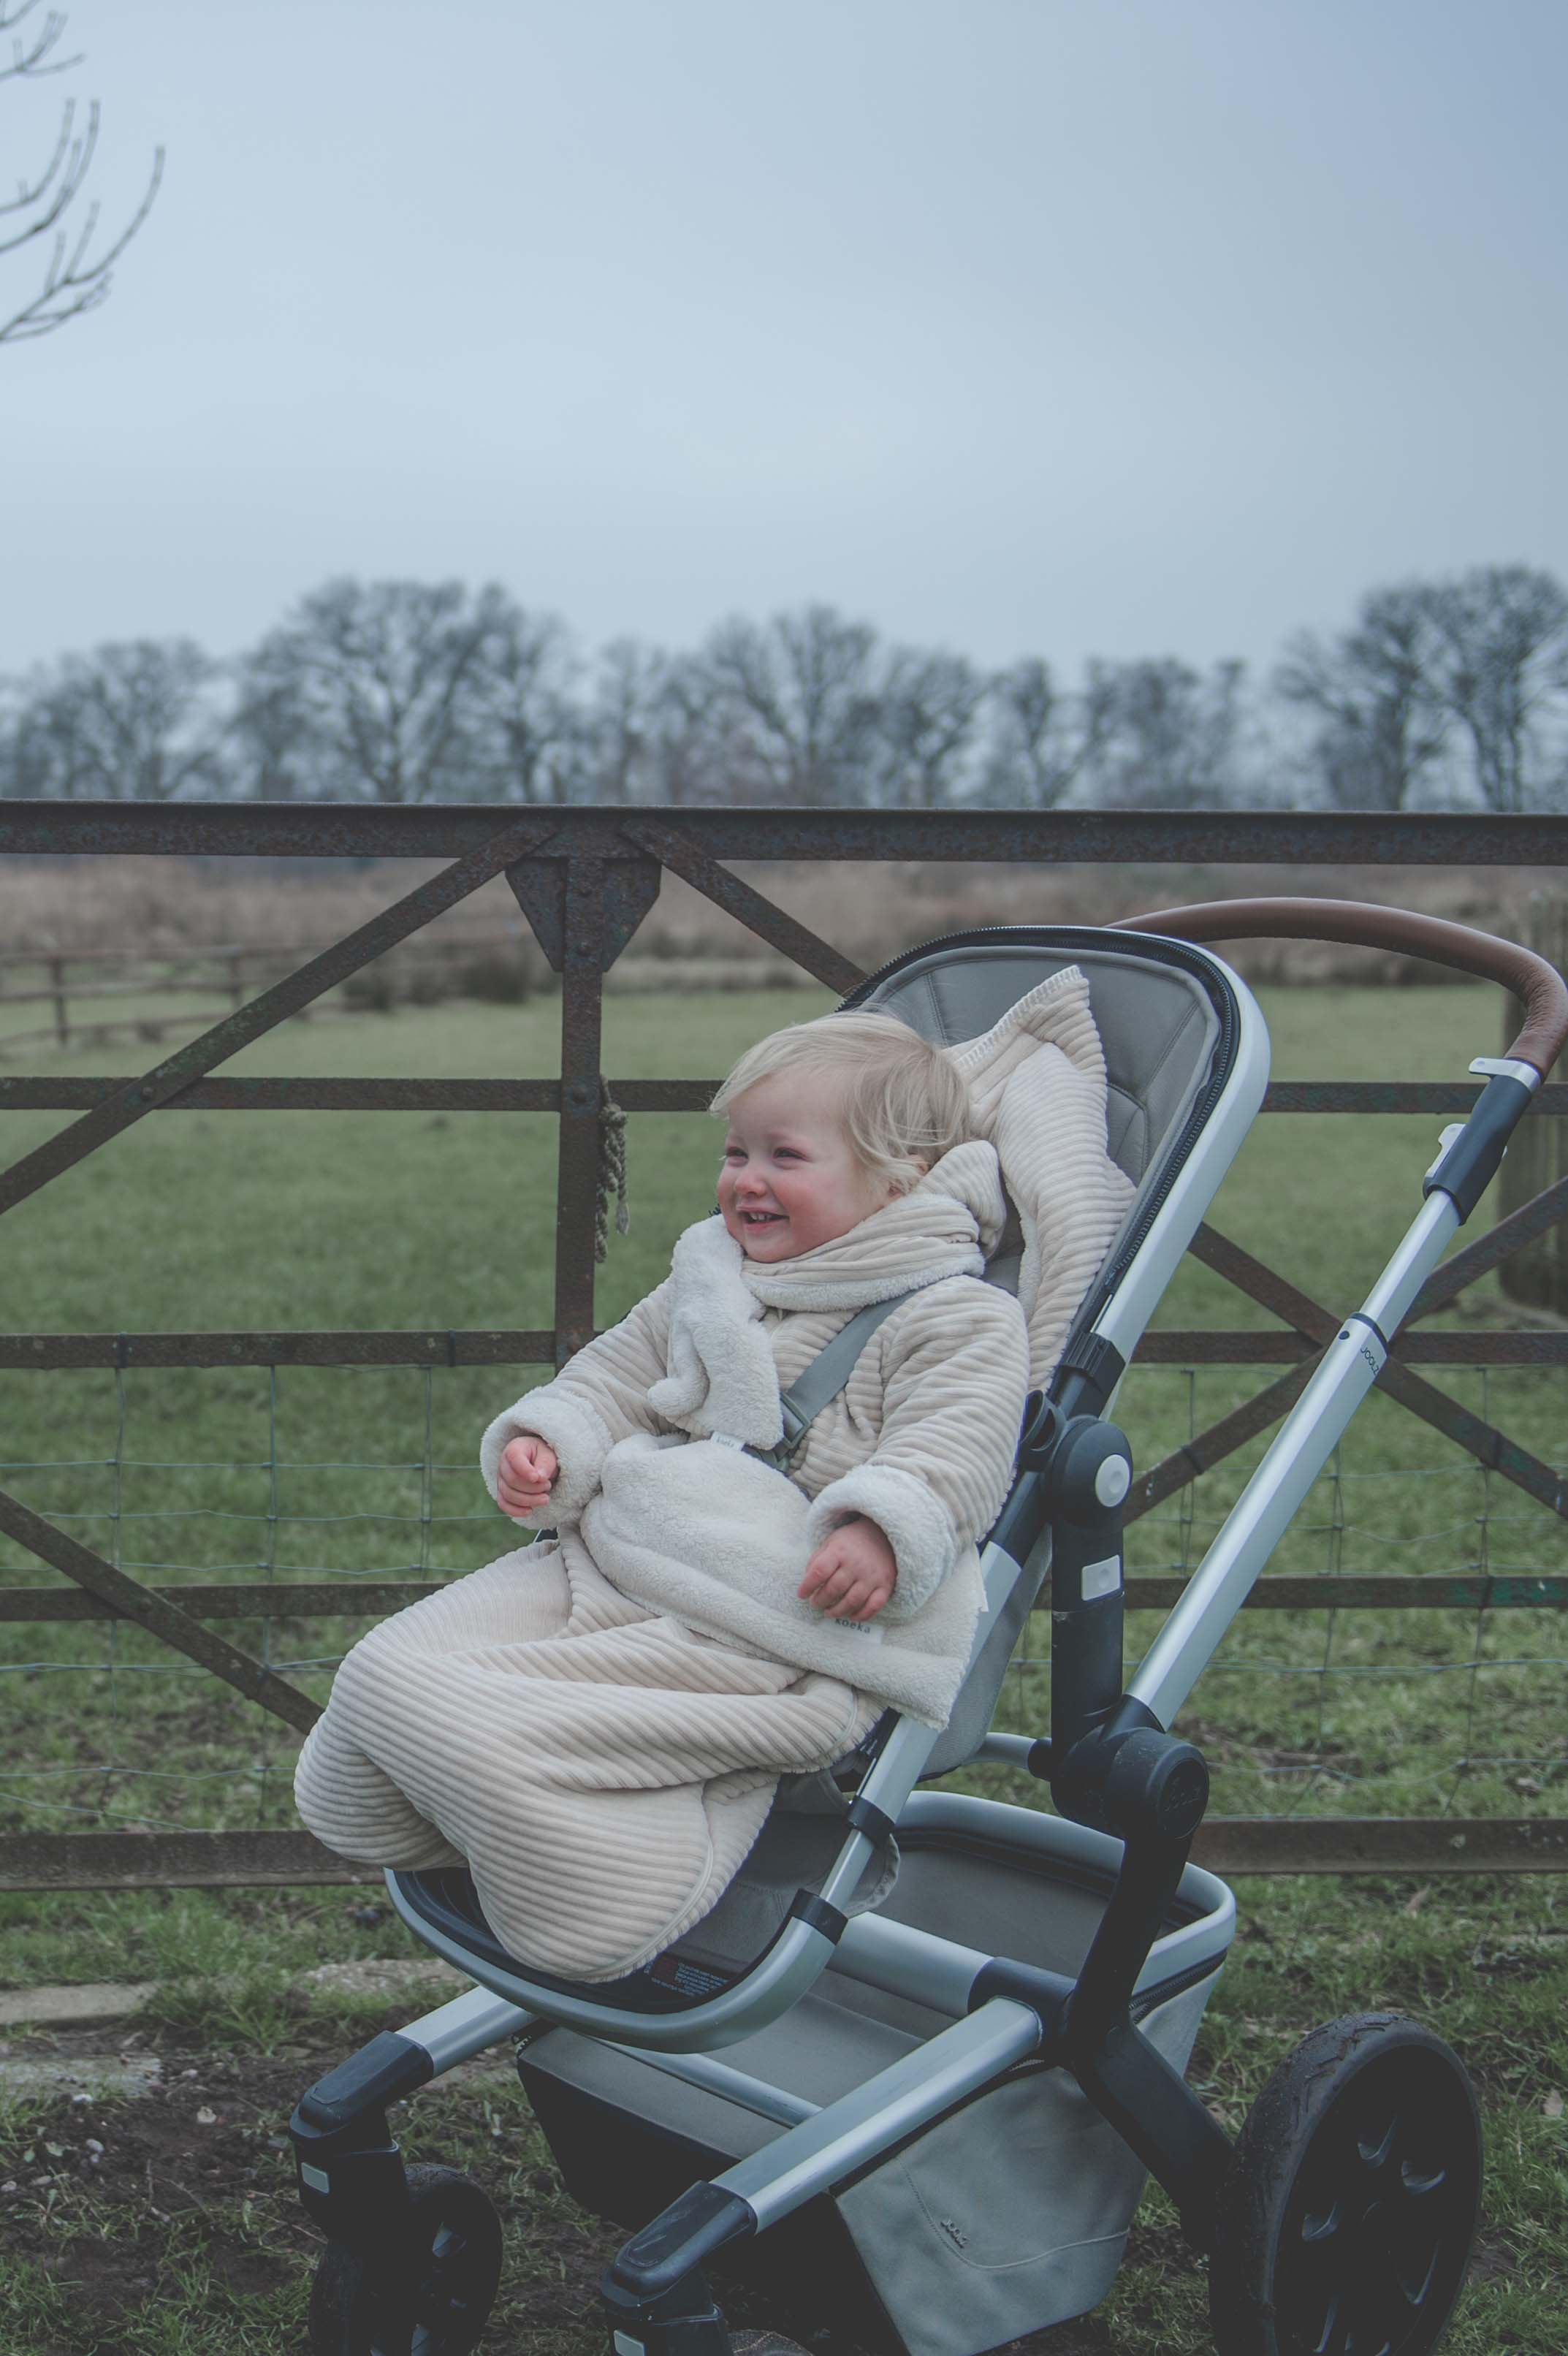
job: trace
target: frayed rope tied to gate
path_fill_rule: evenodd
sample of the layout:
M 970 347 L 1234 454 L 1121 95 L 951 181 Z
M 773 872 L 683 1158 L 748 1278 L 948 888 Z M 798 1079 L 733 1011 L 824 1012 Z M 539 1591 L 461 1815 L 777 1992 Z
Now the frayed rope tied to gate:
M 616 1233 L 624 1237 L 629 1232 L 630 1214 L 627 1181 L 626 1114 L 613 1098 L 607 1082 L 601 1076 L 594 1240 L 594 1264 L 603 1264 L 607 1258 L 611 1198 L 613 1194 L 616 1204 L 614 1225 Z

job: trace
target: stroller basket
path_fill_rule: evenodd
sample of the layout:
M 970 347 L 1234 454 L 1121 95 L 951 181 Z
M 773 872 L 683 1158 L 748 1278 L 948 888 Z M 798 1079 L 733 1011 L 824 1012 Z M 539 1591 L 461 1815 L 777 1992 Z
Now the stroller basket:
M 784 2300 L 804 2280 L 853 2340 L 890 2356 L 965 2356 L 1088 2310 L 1110 2289 L 1147 2170 L 1067 2072 L 1029 2057 L 832 2192 L 820 2194 L 773 2231 L 721 2253 L 715 2275 Z M 799 2119 L 912 2052 L 951 2023 L 942 2004 L 854 1976 L 859 1956 L 853 1923 L 832 1965 L 789 2015 L 725 2050 L 724 2062 L 754 2084 L 698 2085 L 592 2038 L 542 2024 L 519 2044 L 518 2072 L 573 2198 L 629 2230 L 644 2226 L 680 2193 L 763 2148 Z M 912 1797 L 900 1822 L 901 1874 L 876 1917 L 945 1944 L 957 1933 L 985 1952 L 1077 1976 L 1115 1884 L 1121 1845 L 1060 1818 L 928 1790 Z M 1176 2071 L 1184 2067 L 1232 1933 L 1234 1903 L 1224 1883 L 1189 1865 L 1131 2005 L 1140 2030 Z M 911 1940 L 906 1972 L 918 1969 L 920 1939 Z

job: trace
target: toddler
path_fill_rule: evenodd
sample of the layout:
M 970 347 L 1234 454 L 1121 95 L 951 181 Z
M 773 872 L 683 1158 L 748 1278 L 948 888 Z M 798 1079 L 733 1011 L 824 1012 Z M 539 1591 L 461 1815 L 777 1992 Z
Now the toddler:
M 295 1791 L 304 1821 L 342 1854 L 397 1867 L 468 1861 L 487 1918 L 514 1954 L 535 1968 L 606 1979 L 640 1967 L 716 1903 L 765 1818 L 778 1775 L 832 1764 L 890 1704 L 941 1727 L 963 1680 L 983 1593 L 976 1546 L 1006 1495 L 1028 1375 L 1028 1337 L 1017 1301 L 981 1279 L 1006 1213 L 995 1150 L 972 1135 L 965 1085 L 945 1054 L 891 1015 L 849 1012 L 781 1031 L 744 1055 L 713 1100 L 728 1127 L 718 1185 L 720 1212 L 682 1235 L 666 1283 L 488 1427 L 481 1467 L 504 1514 L 556 1533 L 393 1616 L 352 1650 L 301 1756 Z M 840 1391 L 785 1453 L 780 1397 L 860 1308 L 894 1300 Z

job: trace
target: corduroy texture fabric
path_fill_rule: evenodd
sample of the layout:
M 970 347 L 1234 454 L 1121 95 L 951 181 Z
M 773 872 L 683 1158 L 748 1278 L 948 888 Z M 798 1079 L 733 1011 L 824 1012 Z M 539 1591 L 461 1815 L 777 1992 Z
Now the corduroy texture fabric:
M 519 1960 L 582 1977 L 614 1977 L 670 1944 L 716 1903 L 764 1821 L 778 1774 L 828 1763 L 849 1748 L 886 1698 L 941 1724 L 961 1677 L 982 1596 L 976 1545 L 1007 1494 L 1029 1360 L 1042 1381 L 1125 1212 L 1131 1187 L 1105 1154 L 1105 1072 L 1081 974 L 1072 968 L 1031 992 L 983 1038 L 951 1051 L 970 1082 L 986 1141 L 955 1148 L 915 1189 L 841 1237 L 786 1263 L 703 1270 L 724 1231 L 710 1221 L 687 1234 L 697 1275 L 673 1279 L 486 1430 L 480 1457 L 493 1495 L 501 1451 L 523 1431 L 543 1436 L 560 1460 L 552 1496 L 532 1519 L 562 1531 L 559 1547 L 512 1554 L 381 1626 L 349 1655 L 301 1757 L 295 1790 L 304 1822 L 344 1856 L 407 1868 L 468 1860 L 488 1918 Z M 829 1664 L 756 1584 L 751 1559 L 776 1532 L 720 1531 L 635 1493 L 661 1458 L 682 1476 L 729 1455 L 719 1487 L 766 1469 L 718 1445 L 736 1418 L 755 1418 L 761 1445 L 776 1435 L 777 1399 L 858 1308 L 923 1282 L 874 1333 L 843 1392 L 812 1423 L 790 1475 L 811 1511 L 801 1522 L 798 1562 L 835 1523 L 880 1507 L 901 1586 L 864 1636 L 835 1631 Z M 998 1157 L 1025 1229 L 1020 1305 L 975 1274 L 1002 1225 Z M 887 1684 L 895 1655 L 921 1654 L 946 1676 L 942 1694 Z M 636 1601 L 609 1583 L 589 1550 L 596 1517 Z M 616 1525 L 607 1466 L 624 1448 L 631 1509 Z M 863 1666 L 852 1689 L 837 1664 L 848 1645 Z M 796 1541 L 790 1530 L 781 1575 L 793 1576 Z
M 340 1665 L 329 1705 L 302 1748 L 294 1784 L 301 1816 L 327 1846 L 364 1862 L 412 1869 L 468 1864 L 485 1917 L 514 1957 L 543 1972 L 587 1980 L 616 1978 L 641 1966 L 709 1912 L 743 1861 L 766 1817 L 780 1772 L 822 1769 L 852 1749 L 878 1712 L 842 1681 L 788 1668 L 711 1641 L 625 1600 L 607 1583 L 573 1532 L 508 1555 L 380 1623 Z
M 1030 1387 L 1048 1388 L 1079 1305 L 1104 1265 L 1136 1189 L 1111 1158 L 1106 1144 L 1107 1076 L 1103 1048 L 1091 1009 L 1088 983 L 1080 967 L 1068 965 L 1025 994 L 987 1033 L 946 1050 L 969 1087 L 977 1130 L 996 1147 L 1007 1189 L 1019 1212 L 1025 1245 L 1018 1288 L 1030 1335 Z

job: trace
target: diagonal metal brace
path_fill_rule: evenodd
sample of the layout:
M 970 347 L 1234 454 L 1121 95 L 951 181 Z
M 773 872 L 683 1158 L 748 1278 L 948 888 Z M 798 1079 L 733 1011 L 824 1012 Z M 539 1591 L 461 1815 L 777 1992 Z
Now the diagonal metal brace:
M 502 829 L 479 849 L 452 865 L 141 1076 L 128 1082 L 64 1130 L 0 1173 L 0 1213 L 6 1211 L 157 1107 L 475 890 L 528 851 L 551 830 L 549 822 L 536 819 Z
M 1420 1376 L 1392 1352 L 1375 1380 L 1378 1388 L 1563 1518 L 1568 1519 L 1568 1483 L 1550 1466 Z M 1224 1237 L 1203 1225 L 1189 1248 L 1197 1257 L 1239 1290 L 1317 1343 L 1327 1343 L 1339 1332 L 1341 1320 Z M 1263 1421 L 1274 1421 L 1292 1401 L 1285 1395 L 1291 1377 L 1272 1386 L 1225 1422 L 1237 1427 L 1234 1437 L 1216 1451 L 1211 1444 L 1227 1432 L 1224 1423 L 1153 1469 L 1136 1487 L 1126 1518 L 1132 1519 L 1190 1478 L 1196 1451 L 1208 1443 L 1210 1463 L 1263 1427 L 1260 1422 L 1244 1429 L 1249 1408 L 1270 1408 Z M 1298 1388 L 1311 1373 L 1315 1360 L 1294 1371 Z
M 308 1732 L 321 1714 L 321 1705 L 276 1673 L 212 1633 L 177 1605 L 134 1580 L 5 1492 L 0 1490 L 0 1531 L 110 1605 L 116 1614 L 133 1621 L 262 1708 L 303 1732 Z
M 674 829 L 641 818 L 623 819 L 620 831 L 726 912 L 827 986 L 846 994 L 866 978 L 858 966 L 749 885 Z

